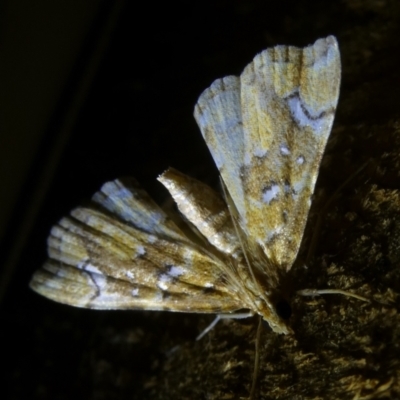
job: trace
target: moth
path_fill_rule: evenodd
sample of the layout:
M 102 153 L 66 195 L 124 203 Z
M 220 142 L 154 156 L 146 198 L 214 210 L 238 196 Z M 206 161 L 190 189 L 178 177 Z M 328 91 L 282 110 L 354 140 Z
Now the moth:
M 256 56 L 239 77 L 229 76 L 217 80 L 201 94 L 195 107 L 194 115 L 222 178 L 224 193 L 223 197 L 206 185 L 173 169 L 166 170 L 158 179 L 169 191 L 194 234 L 187 235 L 132 179 L 119 179 L 105 183 L 93 197 L 89 205 L 76 208 L 52 228 L 48 241 L 48 260 L 33 276 L 30 285 L 33 290 L 55 301 L 79 307 L 98 309 L 135 309 L 232 315 L 242 311 L 247 315 L 259 314 L 276 333 L 287 334 L 292 330 L 279 309 L 286 301 L 284 283 L 297 256 L 305 227 L 322 156 L 330 133 L 338 100 L 341 71 L 339 48 L 335 37 L 328 36 L 307 47 L 278 46 L 267 49 Z

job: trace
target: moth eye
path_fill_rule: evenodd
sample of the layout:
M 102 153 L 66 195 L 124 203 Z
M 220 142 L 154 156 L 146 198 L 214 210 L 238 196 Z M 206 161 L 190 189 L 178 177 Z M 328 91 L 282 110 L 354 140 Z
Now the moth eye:
M 290 305 L 286 300 L 282 299 L 283 300 L 278 301 L 276 305 L 276 311 L 279 317 L 286 320 L 289 319 L 292 313 L 292 310 Z

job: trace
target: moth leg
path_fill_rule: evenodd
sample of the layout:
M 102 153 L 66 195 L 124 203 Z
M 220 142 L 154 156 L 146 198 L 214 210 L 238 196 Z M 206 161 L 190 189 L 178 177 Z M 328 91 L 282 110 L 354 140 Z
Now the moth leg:
M 352 297 L 362 301 L 369 302 L 370 302 L 370 300 L 364 297 L 344 290 L 338 289 L 305 289 L 297 291 L 297 294 L 304 296 L 317 296 L 325 294 L 340 294 L 348 297 Z
M 242 319 L 251 317 L 255 314 L 254 313 L 249 311 L 249 312 L 238 313 L 230 314 L 218 314 L 211 324 L 206 327 L 196 338 L 196 340 L 199 340 L 206 335 L 209 331 L 213 329 L 218 322 L 222 319 Z

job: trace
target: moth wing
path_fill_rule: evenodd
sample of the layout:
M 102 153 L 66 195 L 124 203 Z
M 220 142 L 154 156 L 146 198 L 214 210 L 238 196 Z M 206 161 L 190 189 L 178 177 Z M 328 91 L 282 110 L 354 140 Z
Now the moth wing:
M 331 130 L 339 94 L 340 78 L 340 56 L 336 39 L 331 35 L 303 49 L 289 46 L 279 46 L 263 51 L 244 70 L 236 87 L 240 94 L 240 104 L 236 104 L 238 95 L 228 97 L 236 100 L 232 102 L 226 101 L 221 107 L 216 101 L 210 101 L 210 89 L 201 95 L 195 114 L 206 141 L 213 155 L 223 153 L 224 140 L 233 136 L 236 143 L 240 143 L 240 150 L 236 153 L 237 167 L 231 172 L 235 177 L 228 176 L 224 168 L 220 169 L 224 181 L 241 217 L 241 225 L 246 234 L 249 244 L 261 247 L 271 263 L 285 270 L 291 267 L 298 253 L 308 214 L 321 159 Z M 216 114 L 223 118 L 224 110 L 231 108 L 236 116 L 240 113 L 234 123 L 242 128 L 230 130 L 230 117 L 222 123 L 207 116 Z M 215 82 L 212 87 L 220 87 L 221 93 L 213 93 L 213 97 L 226 98 L 223 87 Z M 228 131 L 221 135 L 221 126 L 227 127 Z M 218 111 L 209 109 L 219 107 Z M 207 113 L 198 111 L 206 109 Z
M 240 251 L 240 242 L 237 236 L 229 210 L 226 203 L 221 196 L 212 189 L 203 183 L 187 176 L 172 168 L 170 168 L 157 178 L 167 189 L 175 201 L 179 210 L 185 218 L 193 224 L 204 237 L 208 240 L 211 245 L 221 252 L 232 256 Z
M 200 312 L 229 312 L 243 307 L 222 277 L 224 267 L 219 260 L 200 247 L 190 242 L 167 216 L 133 180 L 117 180 L 105 184 L 99 192 L 94 195 L 91 204 L 87 207 L 79 207 L 71 212 L 71 216 L 63 218 L 51 231 L 48 241 L 49 260 L 34 275 L 29 286 L 39 293 L 53 300 L 74 306 L 99 309 L 137 309 Z
M 241 170 L 243 162 L 244 152 L 244 136 L 242 115 L 240 86 L 241 86 L 240 78 L 235 76 L 228 76 L 214 81 L 212 85 L 201 94 L 195 107 L 194 116 L 200 128 L 201 132 L 208 147 L 238 211 L 240 215 L 245 215 L 245 195 L 241 177 Z

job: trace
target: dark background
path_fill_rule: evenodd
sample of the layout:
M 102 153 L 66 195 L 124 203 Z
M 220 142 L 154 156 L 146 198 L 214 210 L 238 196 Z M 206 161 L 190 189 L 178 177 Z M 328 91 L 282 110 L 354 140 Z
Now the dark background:
M 2 185 L 1 300 L 1 323 L 2 364 L 6 371 L 1 391 L 7 399 L 72 399 L 146 398 L 146 392 L 157 379 L 157 371 L 170 348 L 192 340 L 200 330 L 197 316 L 141 312 L 99 312 L 77 309 L 53 303 L 30 291 L 28 285 L 30 276 L 46 259 L 46 239 L 51 226 L 74 207 L 89 197 L 106 181 L 121 176 L 134 176 L 157 201 L 163 202 L 167 195 L 156 180 L 157 175 L 170 166 L 216 186 L 219 178 L 192 115 L 194 105 L 201 92 L 217 78 L 231 74 L 238 74 L 255 55 L 266 47 L 278 44 L 306 45 L 329 34 L 337 35 L 340 46 L 355 35 L 359 38 L 342 52 L 344 75 L 337 119 L 354 124 L 384 118 L 396 108 L 388 98 L 371 99 L 377 106 L 376 116 L 363 114 L 362 109 L 351 113 L 340 112 L 340 103 L 351 92 L 379 74 L 373 66 L 381 60 L 373 53 L 389 51 L 378 46 L 374 31 L 380 35 L 379 44 L 396 40 L 399 11 L 393 2 L 320 1 L 219 0 L 211 1 L 146 3 L 125 1 L 65 2 L 2 2 L 3 72 L 1 76 L 4 114 L 0 148 Z M 365 48 L 365 76 L 347 78 L 346 67 L 353 72 L 352 46 L 362 55 L 364 51 L 359 46 L 375 40 L 373 47 Z

